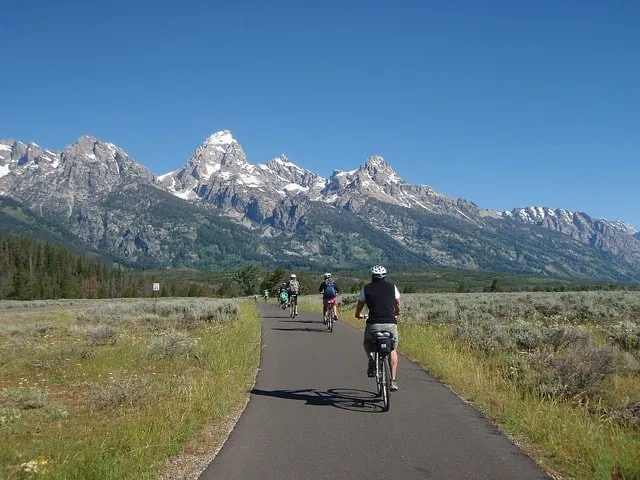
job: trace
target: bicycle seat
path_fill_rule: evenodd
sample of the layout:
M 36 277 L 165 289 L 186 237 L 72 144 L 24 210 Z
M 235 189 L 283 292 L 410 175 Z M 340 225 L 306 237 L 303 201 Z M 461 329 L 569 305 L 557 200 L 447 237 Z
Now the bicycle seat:
M 378 332 L 374 332 L 376 333 L 374 335 L 376 339 L 387 338 L 391 338 L 392 336 L 391 332 L 387 331 L 382 331 Z

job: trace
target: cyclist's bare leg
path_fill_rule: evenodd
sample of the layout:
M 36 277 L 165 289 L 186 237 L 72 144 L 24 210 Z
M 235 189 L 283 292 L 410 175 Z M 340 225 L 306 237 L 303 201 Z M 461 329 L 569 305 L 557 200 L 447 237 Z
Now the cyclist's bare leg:
M 393 349 L 390 354 L 391 371 L 392 379 L 396 379 L 398 363 L 398 357 L 397 350 Z
M 338 319 L 337 302 L 333 304 L 333 308 L 334 318 L 337 319 Z
M 374 359 L 374 350 L 373 346 L 371 342 L 367 340 L 363 340 L 363 346 L 366 353 L 368 359 Z

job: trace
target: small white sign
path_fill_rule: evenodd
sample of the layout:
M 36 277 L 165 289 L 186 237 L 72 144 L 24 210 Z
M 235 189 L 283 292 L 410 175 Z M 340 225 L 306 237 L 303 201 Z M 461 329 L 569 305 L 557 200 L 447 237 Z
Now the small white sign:
M 160 283 L 153 283 L 153 291 L 159 291 L 160 289 Z

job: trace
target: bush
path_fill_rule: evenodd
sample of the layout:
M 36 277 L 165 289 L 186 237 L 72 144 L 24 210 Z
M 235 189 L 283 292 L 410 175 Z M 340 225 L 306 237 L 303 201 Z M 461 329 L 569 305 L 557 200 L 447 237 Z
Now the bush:
M 532 366 L 537 372 L 539 376 L 538 393 L 548 397 L 565 398 L 579 397 L 594 398 L 602 392 L 602 384 L 605 379 L 614 372 L 614 357 L 612 349 L 606 346 L 602 346 L 573 344 L 561 352 L 555 351 L 551 352 L 542 350 L 536 352 L 530 357 Z
M 157 337 L 152 339 L 149 345 L 148 350 L 150 356 L 163 359 L 170 359 L 178 356 L 182 356 L 188 358 L 198 358 L 200 351 L 200 347 L 197 340 L 191 337 L 186 333 L 172 329 L 164 332 Z
M 101 409 L 114 408 L 120 406 L 132 406 L 147 394 L 149 390 L 149 384 L 147 376 L 142 378 L 134 377 L 124 378 L 118 377 L 110 377 L 106 386 L 94 385 L 93 390 L 97 408 Z
M 519 320 L 507 327 L 507 331 L 509 336 L 512 340 L 516 348 L 529 351 L 541 346 L 543 342 L 544 334 L 538 326 L 532 323 Z
M 22 409 L 37 409 L 45 406 L 49 398 L 49 392 L 46 390 L 34 387 L 30 387 L 26 388 L 13 388 L 0 390 L 0 402 L 7 403 Z
M 502 333 L 502 326 L 497 327 L 490 320 L 484 319 L 465 319 L 458 324 L 454 330 L 454 335 L 469 344 L 472 348 L 481 350 L 487 353 L 493 353 L 498 351 L 505 339 Z
M 545 346 L 550 347 L 555 352 L 570 347 L 575 347 L 577 348 L 587 346 L 591 341 L 591 335 L 589 331 L 583 328 L 564 325 L 557 325 L 544 328 L 542 341 Z
M 629 423 L 636 426 L 640 427 L 640 402 L 632 402 L 618 407 L 613 410 L 610 415 L 614 418 L 620 421 Z
M 615 371 L 623 375 L 627 375 L 634 376 L 640 374 L 640 360 L 632 354 L 626 351 L 620 349 L 614 346 L 614 357 Z
M 617 345 L 625 351 L 636 351 L 640 350 L 640 327 L 634 323 L 627 321 L 623 321 L 609 326 L 606 330 L 607 339 L 612 343 Z
M 86 327 L 85 336 L 88 342 L 92 345 L 112 345 L 116 343 L 119 332 L 114 327 L 107 325 L 94 325 Z

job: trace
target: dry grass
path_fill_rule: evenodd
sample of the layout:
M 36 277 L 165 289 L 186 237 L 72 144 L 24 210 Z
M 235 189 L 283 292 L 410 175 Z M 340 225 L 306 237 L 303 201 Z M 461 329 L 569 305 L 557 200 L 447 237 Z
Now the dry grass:
M 0 434 L 9 441 L 0 442 L 0 478 L 10 480 L 24 478 L 46 470 L 46 478 L 66 479 L 71 478 L 130 479 L 155 478 L 181 453 L 189 453 L 189 440 L 208 437 L 207 449 L 224 438 L 229 419 L 244 402 L 257 370 L 260 342 L 260 322 L 253 305 L 217 300 L 191 299 L 124 301 L 120 307 L 111 302 L 93 301 L 94 307 L 81 313 L 49 312 L 32 315 L 0 314 Z

